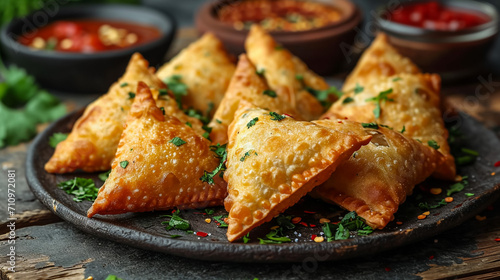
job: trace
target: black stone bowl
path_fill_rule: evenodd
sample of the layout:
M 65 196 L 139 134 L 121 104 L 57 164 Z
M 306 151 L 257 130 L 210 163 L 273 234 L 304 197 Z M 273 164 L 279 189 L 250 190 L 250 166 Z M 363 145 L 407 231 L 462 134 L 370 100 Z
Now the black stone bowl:
M 86 5 L 63 7 L 51 7 L 37 11 L 25 17 L 14 20 L 2 29 L 0 35 L 1 48 L 3 57 L 8 62 L 24 68 L 35 77 L 38 83 L 47 88 L 68 92 L 91 93 L 99 93 L 106 92 L 110 85 L 122 75 L 132 54 L 136 52 L 141 53 L 153 66 L 160 65 L 175 35 L 176 25 L 173 19 L 161 13 L 146 7 L 130 5 L 102 4 L 100 5 Z M 17 42 L 17 40 L 22 34 L 44 26 L 53 21 L 58 20 L 85 19 L 84 18 L 113 20 L 129 22 L 154 26 L 160 30 L 160 38 L 148 43 L 125 49 L 99 52 L 89 54 L 34 50 Z

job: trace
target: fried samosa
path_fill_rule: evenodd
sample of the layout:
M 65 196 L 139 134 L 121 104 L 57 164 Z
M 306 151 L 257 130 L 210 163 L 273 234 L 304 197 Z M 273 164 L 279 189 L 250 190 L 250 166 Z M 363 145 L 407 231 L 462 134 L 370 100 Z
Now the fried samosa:
M 244 100 L 258 106 L 281 114 L 284 113 L 295 116 L 299 115 L 291 104 L 290 96 L 283 96 L 284 92 L 276 92 L 271 90 L 268 86 L 264 78 L 257 74 L 255 68 L 244 53 L 240 58 L 235 73 L 232 78 L 228 89 L 209 126 L 213 128 L 210 137 L 213 142 L 223 144 L 227 143 L 228 139 L 227 133 L 228 127 L 232 122 L 241 100 Z
M 440 108 L 440 76 L 435 74 L 401 74 L 397 76 L 386 77 L 357 91 L 346 92 L 342 98 L 332 105 L 324 117 L 335 118 L 347 118 L 352 121 L 369 123 L 373 122 L 386 125 L 398 131 L 404 131 L 404 135 L 419 141 L 438 150 L 447 159 L 437 169 L 433 176 L 440 179 L 454 180 L 456 173 L 454 159 L 450 152 L 450 148 L 447 141 L 448 132 L 445 127 Z
M 205 183 L 200 180 L 206 170 L 213 170 L 219 165 L 219 160 L 210 149 L 210 142 L 175 117 L 166 115 L 157 106 L 147 84 L 139 83 L 135 100 L 129 114 L 109 176 L 99 191 L 97 198 L 88 212 L 88 218 L 98 214 L 117 214 L 129 212 L 141 212 L 174 208 L 194 208 L 221 205 L 227 194 L 226 183 L 218 176 L 214 176 L 214 184 Z
M 346 92 L 352 91 L 356 86 L 356 84 L 363 86 L 376 82 L 382 78 L 405 73 L 414 74 L 420 73 L 419 68 L 409 59 L 400 55 L 395 48 L 389 44 L 387 35 L 383 33 L 379 33 L 368 49 L 366 49 L 352 72 L 347 78 L 341 91 Z
M 274 40 L 263 28 L 254 23 L 245 42 L 245 47 L 248 56 L 259 72 L 264 75 L 271 89 L 275 91 L 280 95 L 293 97 L 292 102 L 292 106 L 297 109 L 302 119 L 309 120 L 317 119 L 325 111 L 320 102 L 309 91 L 315 92 L 322 90 L 328 90 L 329 86 L 322 78 L 310 70 L 301 60 L 279 45 Z M 334 95 L 330 95 L 334 102 Z
M 349 158 L 351 154 L 370 141 L 371 136 L 365 135 L 359 137 L 349 134 L 341 128 L 337 130 L 327 128 L 309 122 L 297 121 L 290 117 L 250 106 L 246 102 L 242 102 L 229 129 L 229 138 L 227 154 L 227 169 L 224 174 L 224 178 L 228 183 L 228 196 L 224 202 L 225 208 L 229 212 L 227 238 L 232 242 L 247 234 L 250 230 L 271 219 L 278 214 L 293 205 L 316 186 L 327 180 L 338 165 Z
M 222 43 L 212 33 L 206 33 L 204 36 L 184 49 L 179 54 L 166 64 L 158 69 L 157 76 L 172 88 L 176 88 L 178 95 L 182 95 L 182 104 L 187 108 L 191 107 L 204 113 L 209 112 L 211 117 L 221 101 L 228 86 L 231 78 L 235 70 L 235 66 L 226 52 Z
M 66 173 L 73 172 L 79 169 L 88 172 L 109 170 L 114 157 L 126 117 L 132 103 L 138 81 L 143 81 L 152 87 L 159 89 L 166 87 L 148 68 L 148 63 L 139 53 L 135 53 L 132 57 L 123 76 L 111 86 L 108 92 L 92 103 L 88 105 L 82 117 L 77 120 L 66 140 L 58 144 L 54 154 L 45 166 L 45 170 L 50 173 Z
M 330 178 L 324 183 L 313 190 L 311 195 L 336 204 L 350 211 L 356 211 L 358 215 L 365 219 L 367 224 L 374 228 L 382 229 L 392 220 L 398 208 L 412 192 L 415 185 L 423 181 L 432 173 L 444 158 L 437 151 L 388 128 L 380 127 L 375 124 L 370 124 L 368 128 L 364 128 L 362 124 L 345 120 L 320 120 L 313 123 L 333 129 L 348 129 L 353 135 L 369 135 L 374 136 L 369 144 L 362 147 L 347 160 L 340 164 Z

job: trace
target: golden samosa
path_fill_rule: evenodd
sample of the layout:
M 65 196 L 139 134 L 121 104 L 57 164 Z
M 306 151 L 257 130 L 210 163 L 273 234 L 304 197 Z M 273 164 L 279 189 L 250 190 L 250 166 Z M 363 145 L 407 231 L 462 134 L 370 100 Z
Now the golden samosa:
M 245 48 L 248 56 L 257 69 L 266 79 L 271 89 L 284 96 L 290 95 L 293 99 L 291 105 L 297 109 L 302 119 L 309 120 L 318 119 L 320 115 L 325 111 L 320 102 L 309 91 L 329 90 L 329 86 L 323 79 L 312 71 L 298 58 L 294 56 L 287 50 L 278 44 L 263 28 L 258 25 L 254 24 L 251 28 L 248 36 L 245 42 Z M 331 100 L 327 99 L 323 101 L 333 101 L 336 99 L 334 95 L 330 95 Z
M 409 59 L 400 55 L 395 48 L 389 44 L 387 35 L 383 33 L 379 33 L 369 48 L 366 49 L 354 69 L 347 78 L 341 91 L 346 92 L 352 91 L 356 86 L 356 84 L 363 86 L 370 84 L 386 77 L 407 73 L 410 74 L 415 74 L 420 73 L 419 68 Z
M 87 213 L 89 218 L 97 214 L 117 214 L 129 212 L 140 212 L 170 209 L 174 207 L 181 208 L 194 208 L 221 205 L 227 194 L 226 183 L 218 176 L 214 176 L 214 184 L 205 183 L 200 180 L 206 170 L 214 170 L 219 164 L 219 160 L 214 152 L 209 149 L 211 143 L 175 117 L 166 115 L 157 106 L 148 86 L 143 83 L 139 83 L 136 97 L 127 119 L 125 128 L 121 136 L 119 146 L 112 164 L 112 168 L 108 178 L 99 191 L 97 198 Z
M 424 144 L 434 148 L 441 152 L 446 159 L 437 169 L 433 176 L 441 179 L 454 180 L 456 173 L 454 159 L 450 152 L 450 148 L 447 141 L 448 132 L 445 127 L 440 108 L 440 77 L 436 74 L 402 74 L 395 76 L 387 77 L 361 88 L 356 91 L 346 92 L 342 98 L 335 102 L 324 117 L 337 118 L 347 118 L 353 121 L 369 123 L 373 122 L 386 125 L 398 131 L 404 131 L 405 136 L 420 141 Z
M 84 113 L 76 122 L 66 140 L 58 144 L 54 154 L 45 166 L 45 170 L 50 173 L 67 173 L 79 170 L 89 172 L 109 170 L 114 157 L 126 117 L 132 103 L 136 88 L 139 81 L 143 81 L 153 88 L 164 89 L 165 85 L 153 73 L 152 69 L 148 69 L 148 63 L 139 53 L 135 53 L 132 57 L 123 76 L 111 86 L 108 92 L 95 101 L 88 105 Z
M 350 134 L 342 129 L 334 130 L 308 122 L 294 120 L 293 118 L 270 111 L 256 108 L 242 102 L 229 129 L 229 140 L 227 150 L 227 169 L 224 174 L 224 178 L 228 183 L 228 196 L 224 202 L 225 208 L 229 212 L 227 238 L 232 242 L 247 234 L 252 229 L 268 221 L 294 204 L 316 186 L 327 180 L 338 165 L 349 158 L 351 154 L 370 141 L 371 136 L 366 135 L 359 137 Z
M 256 69 L 244 53 L 239 58 L 238 64 L 228 89 L 210 124 L 208 125 L 213 128 L 210 137 L 213 142 L 223 144 L 227 143 L 228 139 L 227 133 L 228 127 L 234 119 L 234 115 L 242 100 L 249 102 L 255 105 L 281 114 L 285 113 L 290 115 L 297 116 L 296 110 L 291 106 L 291 96 L 283 96 L 284 92 L 276 92 L 270 89 L 264 78 L 256 73 Z
M 440 153 L 433 149 L 388 128 L 380 127 L 376 124 L 362 124 L 345 120 L 320 120 L 313 123 L 333 129 L 347 129 L 354 135 L 368 135 L 373 136 L 370 143 L 362 147 L 347 160 L 340 164 L 330 178 L 324 183 L 313 190 L 312 195 L 328 202 L 336 204 L 350 211 L 356 211 L 358 215 L 365 219 L 367 224 L 374 228 L 382 229 L 393 219 L 398 208 L 412 192 L 415 185 L 423 181 L 432 174 L 443 159 Z
M 204 36 L 187 47 L 166 64 L 158 69 L 157 76 L 173 88 L 175 87 L 178 95 L 182 95 L 182 105 L 187 108 L 191 107 L 204 113 L 209 112 L 211 116 L 222 99 L 232 76 L 235 70 L 235 66 L 226 52 L 222 43 L 212 33 L 206 33 Z

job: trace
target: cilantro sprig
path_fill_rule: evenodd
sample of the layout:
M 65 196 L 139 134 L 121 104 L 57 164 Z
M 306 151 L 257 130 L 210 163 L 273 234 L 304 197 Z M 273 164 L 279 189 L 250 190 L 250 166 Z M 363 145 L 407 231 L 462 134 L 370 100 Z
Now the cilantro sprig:
M 49 139 L 49 144 L 52 148 L 56 148 L 57 145 L 61 142 L 67 139 L 68 135 L 68 133 L 54 133 Z
M 375 230 L 366 224 L 364 219 L 360 217 L 353 211 L 346 214 L 340 222 L 340 223 L 336 225 L 328 223 L 323 224 L 322 228 L 325 235 L 327 241 L 340 240 L 344 240 L 350 237 L 351 232 L 355 232 L 359 235 L 369 235 Z
M 206 182 L 210 184 L 214 184 L 214 182 L 213 178 L 220 172 L 219 176 L 223 177 L 223 173 L 226 169 L 227 151 L 227 144 L 222 145 L 219 144 L 210 146 L 210 150 L 215 153 L 216 157 L 220 159 L 220 163 L 219 164 L 212 172 L 204 171 L 204 173 L 200 179 L 202 182 Z
M 364 101 L 371 102 L 375 102 L 376 104 L 376 106 L 373 112 L 375 116 L 375 118 L 379 118 L 380 117 L 381 109 L 381 103 L 387 101 L 394 102 L 394 99 L 392 98 L 388 98 L 389 94 L 393 93 L 393 89 L 391 88 L 389 89 L 381 92 L 375 97 L 369 98 Z
M 187 85 L 182 82 L 182 76 L 180 75 L 172 75 L 172 76 L 165 78 L 164 81 L 167 86 L 169 90 L 174 96 L 174 98 L 178 105 L 179 109 L 183 109 L 182 106 L 182 97 L 187 96 L 188 92 L 188 88 Z
M 190 230 L 191 226 L 189 221 L 184 219 L 180 216 L 180 210 L 176 210 L 176 211 L 171 214 L 173 215 L 162 215 L 159 217 L 166 217 L 171 219 L 167 221 L 164 221 L 160 224 L 165 225 L 166 225 L 166 230 L 176 229 L 185 231 Z
M 88 179 L 76 177 L 70 180 L 59 183 L 57 186 L 68 194 L 74 195 L 73 201 L 80 202 L 86 200 L 90 201 L 94 201 L 97 197 L 98 189 L 95 185 L 94 181 L 92 179 Z

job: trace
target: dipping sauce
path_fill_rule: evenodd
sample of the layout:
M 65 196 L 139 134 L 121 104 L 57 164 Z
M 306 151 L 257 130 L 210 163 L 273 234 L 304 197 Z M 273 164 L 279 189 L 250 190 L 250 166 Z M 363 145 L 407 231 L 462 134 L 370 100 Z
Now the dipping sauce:
M 33 32 L 28 33 L 19 38 L 19 42 L 24 45 L 37 49 L 52 50 L 66 52 L 95 53 L 94 52 L 123 49 L 150 42 L 160 37 L 160 32 L 156 27 L 126 22 L 119 22 L 102 20 L 86 19 L 81 20 L 65 21 L 56 21 L 45 26 Z
M 259 24 L 265 29 L 269 31 L 303 31 L 321 27 L 339 21 L 342 15 L 338 10 L 333 7 L 316 2 L 309 2 L 293 0 L 247 0 L 245 1 L 239 1 L 226 5 L 219 9 L 217 14 L 220 21 L 231 24 L 238 30 L 249 29 L 251 25 L 255 23 Z
M 448 6 L 444 6 L 435 1 L 410 4 L 406 4 L 392 12 L 387 18 L 388 20 L 402 24 L 431 30 L 450 31 L 454 31 L 468 28 L 480 25 L 488 22 L 491 20 L 487 15 L 480 13 Z

